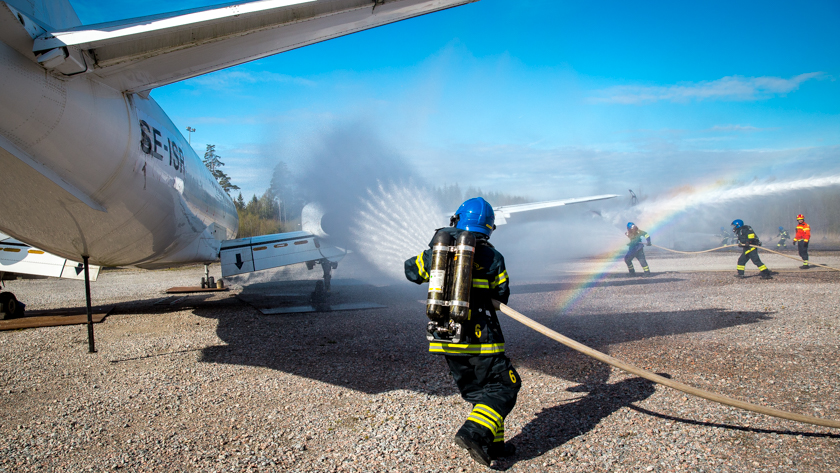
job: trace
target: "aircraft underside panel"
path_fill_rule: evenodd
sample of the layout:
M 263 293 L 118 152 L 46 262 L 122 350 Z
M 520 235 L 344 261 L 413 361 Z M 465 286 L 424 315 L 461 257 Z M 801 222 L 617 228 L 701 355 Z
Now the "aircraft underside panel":
M 342 259 L 346 251 L 336 247 L 324 245 L 313 235 L 307 232 L 289 232 L 256 237 L 244 238 L 222 242 L 220 257 L 223 277 L 302 263 L 313 263 L 325 260 L 336 263 Z
M 28 245 L 0 233 L 0 273 L 12 273 L 52 277 L 84 280 L 84 275 L 82 263 L 59 257 Z M 89 276 L 91 281 L 96 281 L 101 267 L 94 265 L 89 265 Z

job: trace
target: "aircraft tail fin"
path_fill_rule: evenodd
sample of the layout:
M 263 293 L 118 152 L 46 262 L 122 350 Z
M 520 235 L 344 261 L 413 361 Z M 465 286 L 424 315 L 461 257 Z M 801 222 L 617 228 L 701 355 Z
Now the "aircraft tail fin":
M 36 39 L 33 51 L 42 55 L 57 50 L 71 55 L 74 50 L 96 60 L 91 73 L 98 75 L 101 81 L 116 89 L 130 93 L 136 93 L 282 52 L 382 25 L 479 0 L 261 0 L 252 2 L 241 2 L 53 31 Z
M 83 265 L 81 263 L 65 259 L 30 246 L 5 234 L 0 233 L 0 273 L 13 273 L 40 276 L 84 280 Z M 91 281 L 96 281 L 101 267 L 94 265 L 89 265 L 89 276 Z
M 333 246 L 323 244 L 317 237 L 307 232 L 299 231 L 236 239 L 222 242 L 220 253 L 222 272 L 223 277 L 275 268 L 294 264 L 305 263 L 311 268 L 317 263 L 327 260 L 331 263 L 337 263 L 346 255 L 347 251 Z

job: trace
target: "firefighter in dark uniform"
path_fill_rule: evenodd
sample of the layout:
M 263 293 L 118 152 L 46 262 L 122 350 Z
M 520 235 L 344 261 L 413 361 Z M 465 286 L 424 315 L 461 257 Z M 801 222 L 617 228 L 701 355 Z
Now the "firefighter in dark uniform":
M 495 228 L 493 209 L 483 198 L 472 198 L 463 203 L 451 220 L 455 226 L 443 229 L 455 237 L 464 231 L 470 231 L 477 237 L 472 274 L 472 285 L 469 304 L 470 311 L 468 320 L 462 323 L 464 338 L 457 344 L 435 340 L 430 343 L 429 352 L 444 356 L 463 399 L 473 405 L 473 409 L 454 437 L 456 444 L 467 450 L 473 459 L 486 466 L 490 466 L 490 460 L 515 454 L 515 447 L 504 442 L 504 419 L 514 408 L 521 385 L 521 378 L 505 354 L 504 337 L 491 298 L 506 304 L 510 294 L 508 277 L 503 257 L 487 240 Z M 405 261 L 405 272 L 407 279 L 418 284 L 429 282 L 432 253 L 431 247 L 419 255 Z
M 650 270 L 644 252 L 644 245 L 651 246 L 650 236 L 645 232 L 641 230 L 632 222 L 628 222 L 626 235 L 630 240 L 628 244 L 628 250 L 624 258 L 628 268 L 630 275 L 635 275 L 636 273 L 632 260 L 636 257 L 642 267 L 645 276 L 650 276 Z
M 739 242 L 739 246 L 743 247 L 743 254 L 738 258 L 736 278 L 743 278 L 745 273 L 745 264 L 749 259 L 758 267 L 762 279 L 772 279 L 770 271 L 761 261 L 758 255 L 757 246 L 761 246 L 761 243 L 755 234 L 754 230 L 740 219 L 736 219 L 732 223 L 733 230 Z
M 798 246 L 799 254 L 803 261 L 803 265 L 799 269 L 810 269 L 808 250 L 809 241 L 811 237 L 810 225 L 805 222 L 804 215 L 800 214 L 797 217 L 797 222 L 796 233 L 792 243 L 797 246 Z
M 780 238 L 779 242 L 777 243 L 777 247 L 782 248 L 786 248 L 786 241 L 791 238 L 790 237 L 788 232 L 781 226 L 779 228 L 779 233 L 776 238 Z

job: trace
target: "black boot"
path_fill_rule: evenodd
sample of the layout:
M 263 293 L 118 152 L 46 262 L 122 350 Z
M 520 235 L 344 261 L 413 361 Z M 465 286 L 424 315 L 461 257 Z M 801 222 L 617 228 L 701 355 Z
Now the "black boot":
M 745 275 L 743 274 L 737 273 L 737 274 L 733 276 L 736 278 L 741 279 L 745 278 Z
M 478 441 L 467 431 L 462 428 L 456 433 L 455 442 L 458 446 L 465 449 L 475 461 L 485 466 L 490 467 L 491 463 L 491 458 L 483 445 Z
M 513 456 L 516 452 L 516 448 L 513 444 L 506 442 L 494 442 L 488 449 L 488 453 L 491 459 L 495 459 Z
M 761 278 L 764 279 L 773 279 L 769 271 L 765 270 L 760 273 Z

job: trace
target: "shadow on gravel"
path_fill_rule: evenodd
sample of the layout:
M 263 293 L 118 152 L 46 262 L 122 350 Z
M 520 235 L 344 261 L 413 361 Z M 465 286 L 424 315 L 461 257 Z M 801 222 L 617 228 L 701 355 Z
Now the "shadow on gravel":
M 604 353 L 609 353 L 610 346 L 658 337 L 711 331 L 769 320 L 772 313 L 727 310 L 723 309 L 706 309 L 666 312 L 637 312 L 598 314 L 578 316 L 548 316 L 544 313 L 531 315 L 532 319 L 564 335 Z M 530 329 L 518 324 L 512 325 L 508 319 L 503 321 L 506 339 L 515 341 L 508 352 L 517 366 L 524 366 L 572 382 L 591 384 L 604 383 L 609 377 L 611 371 L 610 367 L 543 336 L 532 334 Z M 663 353 L 657 356 L 657 363 L 679 357 L 680 353 Z M 644 360 L 636 360 L 643 365 Z
M 629 406 L 629 408 L 643 414 L 680 423 L 707 427 L 711 427 L 755 433 L 772 434 L 811 437 L 840 439 L 840 434 L 825 433 L 789 430 L 754 428 L 706 421 L 699 421 L 663 414 L 636 406 Z M 811 427 L 815 429 L 821 427 Z
M 636 285 L 651 285 L 655 284 L 679 282 L 684 281 L 684 279 L 671 277 L 647 277 L 637 276 L 622 275 L 618 276 L 612 276 L 608 279 L 595 281 L 581 285 L 580 282 L 542 283 L 521 284 L 515 286 L 515 294 L 525 294 L 544 293 L 571 290 L 578 290 L 583 288 L 596 287 L 616 287 Z
M 517 446 L 516 456 L 497 464 L 496 469 L 507 470 L 518 462 L 530 460 L 558 447 L 571 440 L 590 431 L 597 426 L 600 421 L 623 407 L 632 407 L 632 403 L 646 399 L 655 392 L 655 384 L 642 378 L 632 378 L 613 384 L 601 384 L 569 389 L 577 392 L 582 388 L 589 393 L 583 397 L 564 404 L 546 409 L 536 414 L 536 418 L 523 427 L 522 431 L 509 441 Z
M 197 316 L 218 319 L 217 334 L 227 345 L 208 347 L 202 351 L 203 362 L 259 366 L 371 394 L 403 389 L 434 395 L 458 394 L 443 357 L 428 354 L 428 343 L 425 337 L 426 318 L 423 306 L 418 300 L 417 288 L 396 286 L 377 287 L 345 280 L 333 286 L 335 301 L 342 303 L 365 301 L 387 305 L 384 309 L 357 310 L 273 315 L 264 315 L 241 302 L 237 310 L 219 311 L 210 306 L 194 311 Z M 257 299 L 264 306 L 274 297 L 281 306 L 284 299 L 301 297 L 314 289 L 314 280 L 256 284 L 246 287 L 242 292 L 245 297 Z

